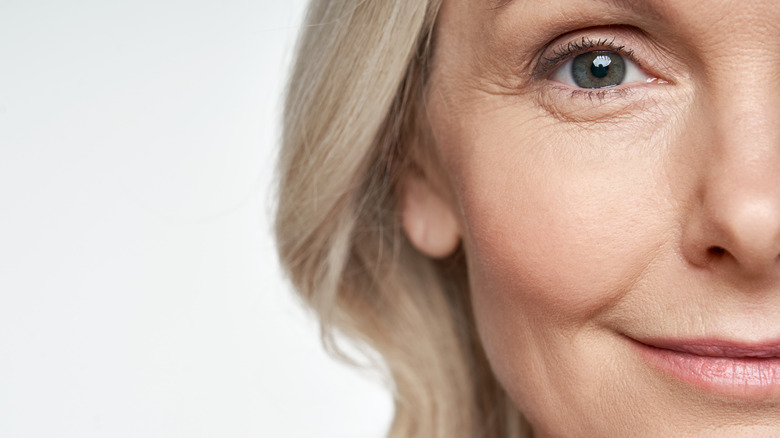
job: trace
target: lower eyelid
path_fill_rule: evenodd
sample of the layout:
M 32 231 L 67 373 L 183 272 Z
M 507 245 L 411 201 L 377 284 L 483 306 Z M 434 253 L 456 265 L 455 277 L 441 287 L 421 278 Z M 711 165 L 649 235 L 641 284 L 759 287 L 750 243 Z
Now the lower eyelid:
M 643 93 L 637 93 L 636 87 L 613 87 L 597 89 L 590 89 L 574 88 L 561 84 L 557 84 L 540 90 L 537 102 L 539 107 L 562 122 L 573 123 L 588 122 L 586 123 L 609 122 L 625 117 L 633 117 L 639 111 L 644 111 L 648 103 L 642 97 Z

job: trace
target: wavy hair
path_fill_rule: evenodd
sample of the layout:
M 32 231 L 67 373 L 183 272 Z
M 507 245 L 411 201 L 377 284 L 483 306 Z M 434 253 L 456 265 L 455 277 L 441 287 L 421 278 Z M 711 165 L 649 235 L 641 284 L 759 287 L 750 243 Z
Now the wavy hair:
M 429 59 L 435 47 L 434 27 L 441 0 L 313 0 L 309 7 L 288 86 L 284 110 L 278 181 L 278 203 L 275 230 L 280 260 L 299 294 L 320 318 L 324 342 L 330 351 L 344 358 L 333 337 L 337 333 L 380 354 L 394 387 L 395 415 L 388 437 L 521 437 L 530 435 L 524 421 L 492 374 L 477 333 L 470 300 L 465 257 L 461 249 L 444 260 L 433 260 L 416 251 L 402 232 L 398 201 L 398 184 L 407 173 L 421 171 L 414 158 L 427 155 L 433 148 L 426 136 L 425 93 Z

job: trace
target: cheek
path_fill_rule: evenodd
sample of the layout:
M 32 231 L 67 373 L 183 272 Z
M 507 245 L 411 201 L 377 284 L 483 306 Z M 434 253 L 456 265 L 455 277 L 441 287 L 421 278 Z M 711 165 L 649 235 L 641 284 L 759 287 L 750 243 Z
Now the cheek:
M 594 152 L 601 144 L 591 145 L 564 145 L 546 144 L 542 147 L 524 145 L 525 154 L 500 152 L 504 147 L 495 148 L 496 153 L 483 153 L 461 161 L 493 169 L 463 169 L 459 190 L 464 214 L 465 243 L 470 265 L 475 299 L 495 304 L 497 309 L 515 309 L 522 315 L 587 321 L 601 309 L 620 298 L 643 271 L 668 233 L 663 231 L 663 206 L 658 201 L 653 159 L 619 150 Z M 543 139 L 527 139 L 540 145 Z
M 598 384 L 600 376 L 585 374 L 599 369 L 587 352 L 603 347 L 605 357 L 610 354 L 603 338 L 592 336 L 603 323 L 600 318 L 627 294 L 646 270 L 661 246 L 670 239 L 670 224 L 675 222 L 661 183 L 664 173 L 656 148 L 646 143 L 641 146 L 616 132 L 592 131 L 587 136 L 579 132 L 578 142 L 552 124 L 545 125 L 533 119 L 517 129 L 501 130 L 500 119 L 487 117 L 447 130 L 453 150 L 443 153 L 452 173 L 462 212 L 464 247 L 467 255 L 472 295 L 479 333 L 495 373 L 524 413 L 546 406 L 566 406 L 570 391 L 597 394 L 598 390 L 582 391 L 582 384 Z

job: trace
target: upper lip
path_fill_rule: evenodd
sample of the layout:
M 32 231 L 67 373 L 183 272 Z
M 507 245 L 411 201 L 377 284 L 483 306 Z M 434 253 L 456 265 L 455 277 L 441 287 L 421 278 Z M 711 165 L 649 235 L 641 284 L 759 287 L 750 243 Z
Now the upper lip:
M 759 359 L 780 358 L 780 340 L 771 342 L 756 343 L 714 339 L 669 339 L 656 338 L 652 339 L 643 339 L 635 341 L 651 347 L 699 356 L 706 357 L 720 358 L 747 359 L 754 358 Z

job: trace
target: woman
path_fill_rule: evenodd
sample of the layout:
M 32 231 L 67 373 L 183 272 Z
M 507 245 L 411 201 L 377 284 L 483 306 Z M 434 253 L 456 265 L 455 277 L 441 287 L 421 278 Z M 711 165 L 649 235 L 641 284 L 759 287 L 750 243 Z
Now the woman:
M 280 256 L 297 288 L 320 315 L 327 339 L 336 330 L 380 353 L 395 384 L 396 414 L 390 437 L 649 436 L 780 436 L 780 250 L 780 4 L 771 1 L 543 0 L 345 1 L 313 1 L 292 77 L 285 114 L 277 231 Z

